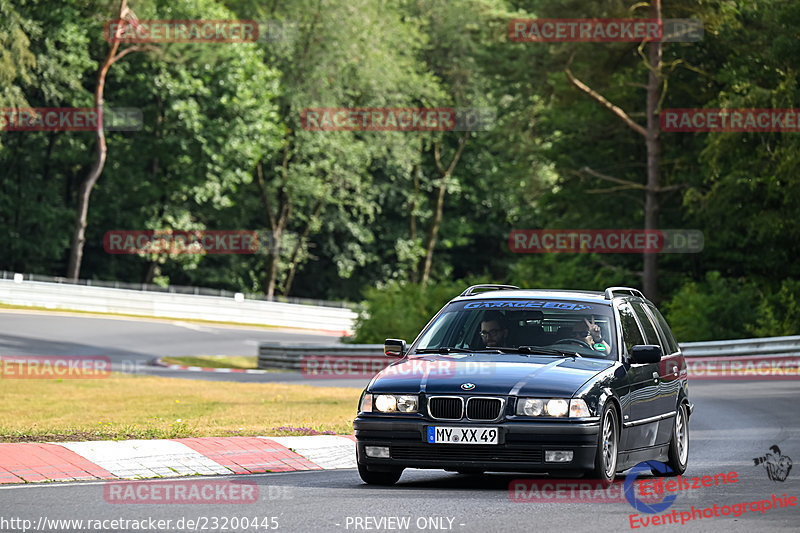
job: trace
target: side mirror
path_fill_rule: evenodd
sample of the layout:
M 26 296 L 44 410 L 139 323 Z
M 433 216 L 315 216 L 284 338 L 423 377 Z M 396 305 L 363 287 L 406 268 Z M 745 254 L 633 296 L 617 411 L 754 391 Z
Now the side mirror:
M 384 345 L 384 355 L 391 357 L 402 357 L 406 352 L 406 344 L 405 340 L 399 339 L 386 339 Z
M 660 362 L 662 355 L 661 347 L 657 345 L 636 345 L 631 348 L 631 362 L 638 364 L 656 363 Z

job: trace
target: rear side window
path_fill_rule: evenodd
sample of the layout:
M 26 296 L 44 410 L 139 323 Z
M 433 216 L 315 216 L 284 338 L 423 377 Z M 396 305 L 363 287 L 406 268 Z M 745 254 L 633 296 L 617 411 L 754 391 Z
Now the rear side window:
M 620 314 L 621 324 L 623 335 L 623 341 L 629 354 L 632 346 L 636 345 L 645 344 L 643 336 L 635 317 L 634 312 L 629 303 L 622 303 L 618 309 Z
M 657 345 L 662 346 L 662 353 L 666 353 L 665 348 L 653 324 L 641 304 L 635 302 L 632 306 L 644 331 L 645 335 L 646 344 Z
M 659 311 L 654 306 L 648 305 L 648 307 L 658 323 L 666 339 L 667 345 L 669 348 L 669 353 L 675 353 L 679 351 L 679 346 L 666 321 Z

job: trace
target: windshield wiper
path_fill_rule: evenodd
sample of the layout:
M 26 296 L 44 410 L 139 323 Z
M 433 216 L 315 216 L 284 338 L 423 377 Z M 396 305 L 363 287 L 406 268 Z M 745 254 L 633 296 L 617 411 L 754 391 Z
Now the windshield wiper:
M 582 357 L 578 352 L 574 351 L 556 348 L 526 345 L 518 347 L 516 350 L 520 353 L 540 354 L 549 355 L 558 355 L 570 357 Z
M 475 350 L 464 348 L 439 347 L 441 348 L 434 348 L 418 349 L 413 352 L 419 354 L 429 353 L 444 354 L 463 352 L 474 353 Z

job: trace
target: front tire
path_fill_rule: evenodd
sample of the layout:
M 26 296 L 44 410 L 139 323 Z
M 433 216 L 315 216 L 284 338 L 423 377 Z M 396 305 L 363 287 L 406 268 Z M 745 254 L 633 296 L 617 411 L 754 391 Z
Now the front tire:
M 401 468 L 388 471 L 369 471 L 365 465 L 358 464 L 358 471 L 361 478 L 365 483 L 372 485 L 390 486 L 395 484 L 402 475 L 403 469 Z
M 671 471 L 663 475 L 666 476 L 676 476 L 684 473 L 687 467 L 688 462 L 689 440 L 689 419 L 686 404 L 682 402 L 679 406 L 676 414 L 672 437 L 670 441 L 667 465 Z
M 607 402 L 603 409 L 600 424 L 600 431 L 598 438 L 597 450 L 595 460 L 595 466 L 591 473 L 591 477 L 595 478 L 601 482 L 603 486 L 610 486 L 613 482 L 616 474 L 619 434 L 620 434 L 616 411 L 611 402 Z

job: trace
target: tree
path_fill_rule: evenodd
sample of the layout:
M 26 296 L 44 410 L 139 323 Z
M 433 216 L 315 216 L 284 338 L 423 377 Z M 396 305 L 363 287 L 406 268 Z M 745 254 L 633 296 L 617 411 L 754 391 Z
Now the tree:
M 85 241 L 85 233 L 91 192 L 100 176 L 106 161 L 107 149 L 104 126 L 102 118 L 106 77 L 111 66 L 130 53 L 143 50 L 149 47 L 138 45 L 130 46 L 117 53 L 121 41 L 112 38 L 111 46 L 105 60 L 100 68 L 94 93 L 94 107 L 98 116 L 98 126 L 95 131 L 96 137 L 96 147 L 95 160 L 85 179 L 81 182 L 78 193 L 78 201 L 67 274 L 70 279 L 77 280 L 79 276 Z M 117 20 L 134 23 L 138 20 L 132 10 L 127 7 L 127 0 L 121 0 Z
M 415 139 L 404 134 L 348 131 L 332 132 L 305 131 L 301 126 L 300 117 L 303 109 L 317 107 L 400 107 L 433 100 L 437 90 L 433 77 L 424 72 L 415 55 L 421 39 L 412 22 L 403 20 L 395 2 L 341 1 L 321 3 L 307 0 L 271 8 L 255 15 L 289 31 L 281 36 L 288 36 L 265 46 L 267 61 L 282 71 L 282 90 L 278 103 L 285 131 L 282 149 L 272 157 L 265 158 L 256 166 L 255 173 L 265 221 L 270 233 L 270 252 L 262 285 L 268 297 L 273 297 L 282 281 L 284 295 L 291 288 L 299 264 L 309 258 L 308 242 L 316 232 L 346 218 L 346 222 L 335 226 L 347 236 L 345 246 L 329 240 L 325 253 L 330 253 L 341 277 L 349 277 L 355 266 L 367 261 L 362 246 L 372 238 L 367 227 L 376 210 L 371 194 L 371 173 L 375 167 L 408 152 L 403 146 Z M 231 2 L 243 13 L 254 17 L 250 2 Z M 351 31 L 352 25 L 366 30 L 364 35 Z M 394 165 L 401 169 L 414 162 L 403 162 Z
M 583 170 L 592 176 L 615 184 L 614 191 L 623 188 L 643 189 L 645 194 L 644 219 L 644 229 L 648 231 L 658 229 L 659 193 L 668 190 L 660 187 L 661 163 L 661 147 L 658 118 L 659 104 L 661 99 L 662 73 L 662 45 L 660 40 L 648 42 L 649 58 L 646 62 L 648 77 L 646 104 L 646 128 L 633 121 L 627 112 L 614 104 L 574 76 L 568 64 L 564 72 L 573 85 L 612 112 L 634 131 L 645 138 L 647 158 L 647 174 L 646 185 L 606 175 L 586 167 Z M 643 289 L 648 298 L 658 302 L 658 285 L 657 254 L 647 252 L 643 257 L 644 266 L 643 273 Z M 650 0 L 649 20 L 657 20 L 659 25 L 664 25 L 661 13 L 661 0 Z

